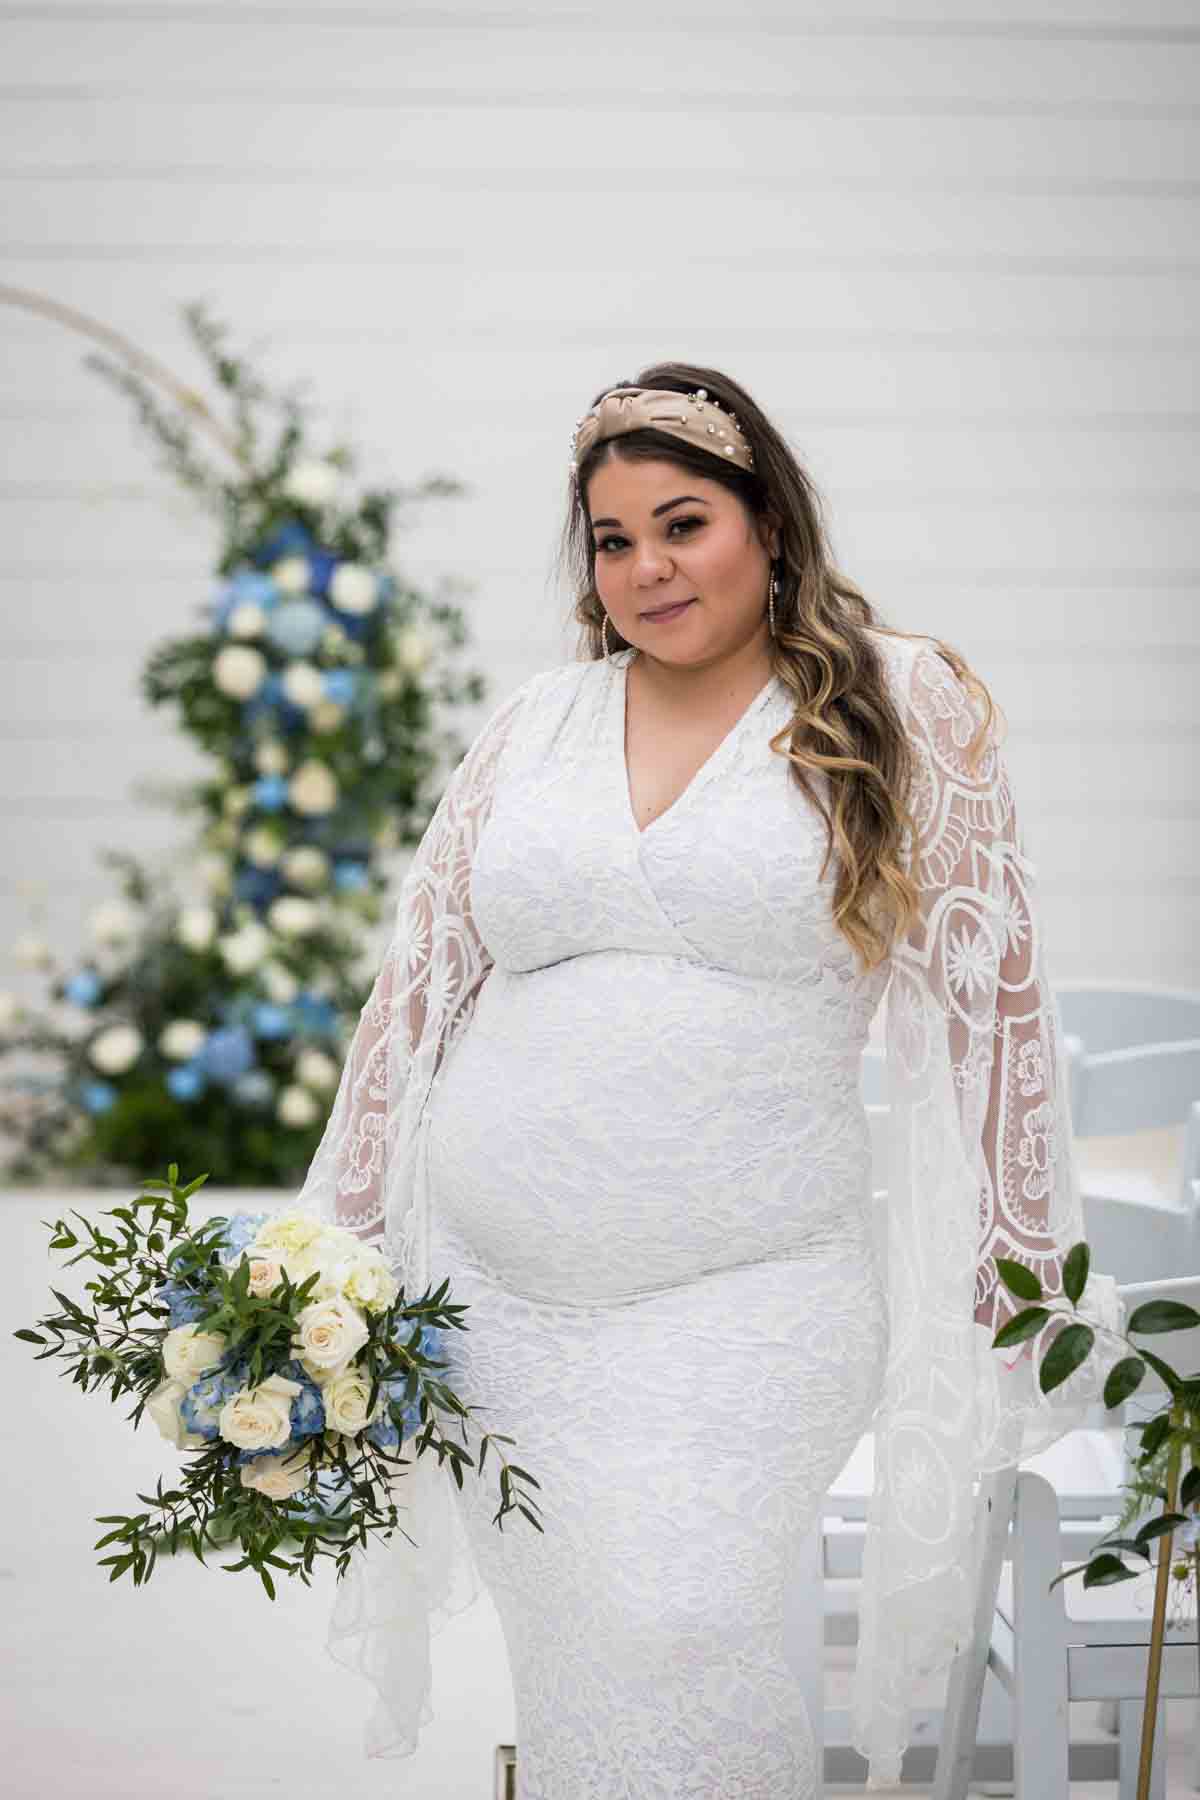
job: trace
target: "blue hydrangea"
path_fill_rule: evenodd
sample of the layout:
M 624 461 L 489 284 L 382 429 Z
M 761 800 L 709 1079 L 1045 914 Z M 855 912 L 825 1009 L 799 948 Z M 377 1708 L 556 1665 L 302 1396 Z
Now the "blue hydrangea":
M 301 990 L 293 1003 L 294 1016 L 300 1029 L 315 1035 L 333 1035 L 338 1030 L 338 1014 L 332 1002 L 326 997 Z
M 79 971 L 64 984 L 64 995 L 71 1003 L 85 1008 L 93 1006 L 99 997 L 102 990 L 102 983 L 95 971 L 86 968 Z
M 166 1086 L 172 1097 L 185 1102 L 198 1098 L 205 1090 L 207 1082 L 203 1069 L 192 1060 L 179 1065 L 171 1070 L 166 1077 Z
M 254 1045 L 249 1033 L 242 1026 L 235 1026 L 216 1028 L 209 1033 L 196 1059 L 207 1075 L 220 1082 L 233 1082 L 254 1064 Z
M 283 888 L 282 876 L 274 869 L 263 869 L 246 866 L 239 869 L 234 880 L 234 898 L 261 912 L 279 895 Z
M 90 1113 L 99 1114 L 108 1110 L 115 1104 L 118 1097 L 116 1088 L 110 1083 L 98 1080 L 91 1080 L 83 1083 L 80 1093 L 82 1104 Z
M 200 1319 L 211 1309 L 209 1304 L 187 1286 L 179 1282 L 169 1280 L 156 1288 L 156 1299 L 169 1307 L 169 1322 L 172 1329 L 184 1324 L 193 1323 Z
M 290 556 L 308 554 L 314 546 L 315 540 L 310 529 L 297 519 L 289 519 L 260 541 L 253 553 L 256 561 L 263 565 L 269 565 Z
M 180 1415 L 188 1429 L 209 1440 L 217 1438 L 219 1415 L 224 1404 L 246 1386 L 248 1370 L 244 1363 L 236 1363 L 207 1373 L 190 1386 L 180 1402 Z
M 237 1260 L 246 1246 L 252 1242 L 269 1216 L 268 1212 L 252 1213 L 239 1212 L 230 1216 L 223 1226 L 220 1234 L 221 1262 L 230 1264 Z
M 369 878 L 367 866 L 359 861 L 345 859 L 334 863 L 333 874 L 334 887 L 339 891 L 346 892 L 364 891 L 368 886 Z
M 288 1378 L 301 1384 L 302 1392 L 293 1398 L 290 1415 L 292 1441 L 298 1442 L 323 1432 L 326 1425 L 324 1402 L 321 1389 L 299 1362 L 294 1360 L 283 1367 L 282 1373 Z
M 288 783 L 282 775 L 268 774 L 257 778 L 253 785 L 252 793 L 255 805 L 261 810 L 275 812 L 281 810 L 288 802 Z
M 349 708 L 353 705 L 359 686 L 359 680 L 356 672 L 349 669 L 335 669 L 324 672 L 322 680 L 325 697 L 343 707 Z
M 263 1002 L 256 1005 L 251 1016 L 252 1029 L 257 1037 L 270 1040 L 282 1038 L 289 1035 L 291 1028 L 291 1016 L 287 1008 L 270 1002 Z

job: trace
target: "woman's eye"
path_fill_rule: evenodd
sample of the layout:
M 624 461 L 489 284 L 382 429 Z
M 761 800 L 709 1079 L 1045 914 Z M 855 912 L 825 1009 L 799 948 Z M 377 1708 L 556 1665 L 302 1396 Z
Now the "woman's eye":
M 686 516 L 672 520 L 668 535 L 678 526 L 690 527 L 702 525 L 705 521 L 697 516 Z M 620 543 L 626 541 L 616 533 L 596 541 L 596 552 L 606 552 L 607 546 L 614 542 Z

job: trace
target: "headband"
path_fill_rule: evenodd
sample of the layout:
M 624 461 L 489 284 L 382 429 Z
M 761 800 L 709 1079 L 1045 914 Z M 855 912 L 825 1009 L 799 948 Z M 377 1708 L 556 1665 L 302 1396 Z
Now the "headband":
M 594 443 L 645 427 L 661 430 L 733 461 L 750 472 L 754 467 L 753 451 L 737 424 L 736 415 L 726 412 L 700 388 L 688 394 L 630 386 L 612 389 L 577 422 L 572 441 L 571 468 L 574 473 Z

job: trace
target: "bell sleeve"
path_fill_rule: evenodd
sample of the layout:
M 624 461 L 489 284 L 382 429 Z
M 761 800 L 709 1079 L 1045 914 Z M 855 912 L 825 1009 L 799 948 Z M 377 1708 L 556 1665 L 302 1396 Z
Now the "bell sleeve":
M 393 928 L 376 980 L 353 1033 L 326 1127 L 295 1205 L 381 1248 L 411 1301 L 430 1286 L 428 1260 L 427 1098 L 450 1047 L 466 1029 L 493 963 L 470 912 L 470 879 L 475 850 L 491 811 L 502 759 L 544 674 L 532 677 L 493 712 L 453 772 L 401 884 Z M 374 1534 L 352 1551 L 350 1564 L 336 1585 L 325 1645 L 331 1659 L 363 1676 L 375 1688 L 376 1702 L 363 1727 L 366 1758 L 404 1758 L 416 1751 L 422 1727 L 433 1719 L 431 1639 L 450 1620 L 475 1602 L 482 1586 L 446 1469 L 431 1452 L 414 1456 L 388 1476 L 402 1526 L 386 1542 Z
M 1047 974 L 1034 864 L 1025 852 L 1006 765 L 991 725 L 975 761 L 967 759 L 985 710 L 935 649 L 923 643 L 915 653 L 887 658 L 896 673 L 896 697 L 915 755 L 909 869 L 919 889 L 919 916 L 893 947 L 885 1015 L 888 1098 L 886 1248 L 889 1349 L 875 1431 L 875 1488 L 869 1501 L 852 1714 L 852 1742 L 869 1761 L 868 1787 L 898 1784 L 917 1683 L 948 1666 L 971 1635 L 976 1561 L 974 1480 L 1036 1453 L 1089 1417 L 1122 1346 L 1100 1330 L 1089 1359 L 1046 1396 L 1037 1382 L 1042 1354 L 1063 1324 L 1053 1317 L 1022 1347 L 992 1349 L 994 1333 L 1023 1306 L 1000 1281 L 996 1258 L 1012 1258 L 1036 1272 L 1047 1299 L 1062 1294 L 1065 1254 L 1085 1235 L 1072 1138 L 1061 1028 Z M 1091 1322 L 1121 1332 L 1125 1314 L 1112 1276 L 1091 1272 L 1078 1308 Z

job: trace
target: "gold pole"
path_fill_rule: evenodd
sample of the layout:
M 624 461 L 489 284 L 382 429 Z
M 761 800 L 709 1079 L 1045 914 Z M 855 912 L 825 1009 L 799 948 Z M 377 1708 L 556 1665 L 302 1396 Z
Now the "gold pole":
M 1137 1800 L 1150 1800 L 1150 1782 L 1165 1627 L 1166 1603 L 1170 1574 L 1173 1531 L 1168 1530 L 1158 1538 L 1159 1551 L 1142 1729 L 1137 1790 Z M 1183 1444 L 1174 1439 L 1168 1455 L 1166 1512 L 1175 1511 Z M 1181 1425 L 1185 1416 L 1181 1407 L 1172 1407 L 1171 1426 Z
M 202 395 L 120 333 L 74 308 L 32 291 L 0 283 L 0 303 L 20 306 L 66 325 L 113 349 L 151 381 L 166 389 L 180 406 L 195 416 L 244 470 L 251 471 L 251 465 L 228 430 L 212 411 Z

